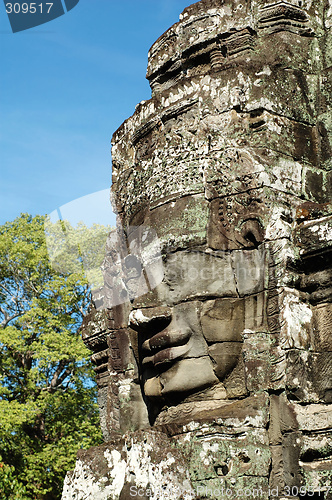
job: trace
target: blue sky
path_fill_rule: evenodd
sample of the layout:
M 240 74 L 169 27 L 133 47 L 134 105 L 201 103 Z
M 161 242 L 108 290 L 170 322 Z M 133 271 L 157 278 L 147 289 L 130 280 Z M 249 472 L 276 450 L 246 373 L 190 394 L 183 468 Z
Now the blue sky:
M 112 218 L 108 204 L 108 191 L 111 173 L 110 142 L 113 133 L 134 111 L 137 103 L 150 97 L 150 89 L 145 77 L 148 50 L 154 41 L 170 26 L 177 21 L 182 10 L 192 2 L 188 0 L 80 0 L 77 6 L 65 15 L 39 27 L 13 34 L 2 1 L 0 5 L 0 143 L 0 224 L 12 220 L 22 212 L 37 214 L 49 214 L 65 205 L 66 216 L 73 214 L 75 224 L 79 219 L 89 224 L 93 222 L 105 223 Z M 77 201 L 73 201 L 96 192 L 101 194 Z

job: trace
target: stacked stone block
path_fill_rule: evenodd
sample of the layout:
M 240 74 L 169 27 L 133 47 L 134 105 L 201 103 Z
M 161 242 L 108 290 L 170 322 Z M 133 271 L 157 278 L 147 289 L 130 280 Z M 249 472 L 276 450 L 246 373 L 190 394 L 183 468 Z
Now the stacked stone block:
M 120 275 L 113 272 L 114 246 L 109 245 L 105 261 L 103 305 L 107 312 L 97 313 L 84 326 L 85 343 L 96 351 L 93 358 L 98 365 L 102 424 L 107 446 L 81 453 L 79 463 L 65 487 L 64 498 L 81 498 L 83 469 L 99 495 L 92 498 L 129 499 L 141 487 L 143 498 L 332 498 L 332 4 L 327 0 L 290 0 L 287 2 L 201 0 L 183 11 L 180 21 L 162 35 L 150 50 L 147 77 L 151 85 L 152 99 L 139 103 L 134 114 L 113 134 L 113 203 L 118 213 L 118 240 L 138 238 L 137 227 L 150 227 L 159 236 L 165 278 L 145 295 L 130 295 L 133 279 L 124 265 Z M 129 299 L 114 307 L 114 283 L 120 280 L 123 292 Z M 106 326 L 98 327 L 98 313 L 107 317 Z

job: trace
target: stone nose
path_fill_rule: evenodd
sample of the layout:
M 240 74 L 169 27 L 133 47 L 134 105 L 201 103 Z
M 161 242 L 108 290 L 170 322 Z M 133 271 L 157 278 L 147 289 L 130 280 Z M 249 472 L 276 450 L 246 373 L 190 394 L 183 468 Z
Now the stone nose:
M 154 332 L 155 334 L 163 330 L 168 326 L 172 319 L 172 310 L 168 307 L 154 307 L 156 308 L 139 309 L 132 311 L 129 316 L 129 324 L 130 328 L 138 332 L 146 332 L 149 330 Z

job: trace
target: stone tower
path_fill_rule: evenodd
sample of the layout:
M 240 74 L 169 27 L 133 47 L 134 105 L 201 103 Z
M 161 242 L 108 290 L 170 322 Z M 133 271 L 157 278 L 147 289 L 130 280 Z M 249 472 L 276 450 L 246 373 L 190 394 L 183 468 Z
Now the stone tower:
M 178 22 L 162 35 L 150 49 L 147 75 L 153 98 L 140 104 L 113 136 L 113 202 L 118 214 L 118 228 L 109 238 L 104 266 L 105 285 L 96 308 L 85 321 L 82 333 L 87 346 L 94 350 L 102 425 L 106 445 L 80 453 L 75 471 L 67 476 L 63 498 L 128 499 L 135 497 L 159 499 L 294 498 L 332 499 L 332 266 L 332 106 L 332 0 L 292 0 L 273 3 L 265 0 L 202 0 L 185 9 Z

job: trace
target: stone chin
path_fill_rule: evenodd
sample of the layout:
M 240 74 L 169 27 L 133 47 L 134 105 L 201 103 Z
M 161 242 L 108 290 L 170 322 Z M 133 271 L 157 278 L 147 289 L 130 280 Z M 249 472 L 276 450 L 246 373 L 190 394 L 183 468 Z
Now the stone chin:
M 147 398 L 160 398 L 173 394 L 182 395 L 199 391 L 216 384 L 220 381 L 216 376 L 213 370 L 211 360 L 208 356 L 198 358 L 183 359 L 173 364 L 169 369 L 157 376 L 147 379 L 144 383 L 144 392 Z

